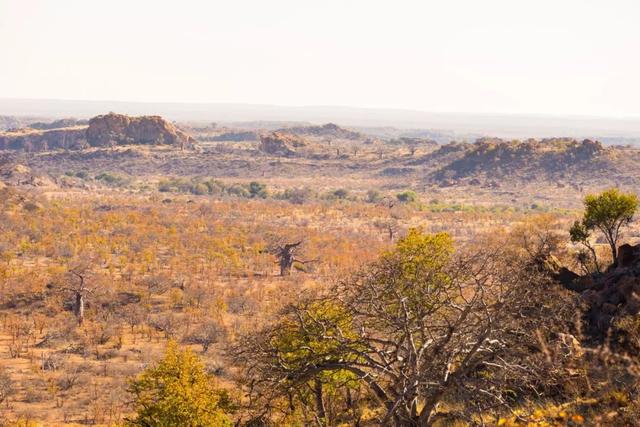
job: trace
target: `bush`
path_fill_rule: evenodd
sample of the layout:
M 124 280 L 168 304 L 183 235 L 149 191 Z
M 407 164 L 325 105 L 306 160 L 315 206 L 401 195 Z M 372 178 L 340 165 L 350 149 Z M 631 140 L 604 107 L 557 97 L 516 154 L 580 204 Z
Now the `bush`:
M 346 199 L 348 196 L 348 191 L 345 189 L 338 189 L 332 192 L 333 197 L 337 199 Z
M 226 412 L 232 411 L 233 407 L 226 392 L 212 386 L 213 378 L 206 373 L 204 367 L 197 357 L 189 349 L 180 350 L 175 342 L 170 342 L 167 347 L 166 353 L 163 359 L 156 365 L 146 369 L 138 378 L 131 382 L 130 391 L 133 395 L 134 406 L 136 410 L 136 418 L 127 421 L 128 426 L 232 426 Z
M 366 197 L 366 201 L 370 203 L 377 203 L 381 201 L 382 199 L 382 195 L 376 190 L 369 190 Z
M 413 191 L 409 190 L 397 194 L 396 197 L 400 202 L 407 203 L 414 202 L 418 199 L 417 194 Z
M 250 194 L 252 198 L 266 198 L 268 194 L 267 192 L 267 188 L 265 184 L 254 181 L 249 184 L 249 194 Z

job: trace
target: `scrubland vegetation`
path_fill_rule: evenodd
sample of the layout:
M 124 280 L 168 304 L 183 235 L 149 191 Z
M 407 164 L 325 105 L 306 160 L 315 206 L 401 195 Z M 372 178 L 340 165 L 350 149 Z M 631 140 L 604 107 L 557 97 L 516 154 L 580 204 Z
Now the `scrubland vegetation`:
M 448 212 L 425 208 L 410 191 L 382 197 L 368 193 L 369 201 L 340 197 L 307 199 L 298 204 L 267 194 L 265 185 L 248 184 L 246 196 L 183 195 L 180 191 L 131 194 L 72 193 L 50 198 L 8 187 L 2 190 L 0 289 L 2 303 L 0 396 L 6 424 L 187 425 L 417 425 L 484 424 L 488 425 L 632 423 L 638 412 L 636 397 L 638 328 L 633 316 L 617 315 L 608 338 L 597 342 L 587 332 L 584 301 L 557 281 L 559 264 L 594 271 L 595 259 L 586 259 L 580 245 L 570 243 L 571 221 L 578 213 L 495 210 Z M 581 242 L 590 244 L 602 270 L 610 264 L 609 245 L 598 243 L 596 234 L 604 212 L 594 219 L 588 198 Z M 625 231 L 636 205 L 630 198 L 615 230 Z
M 28 141 L 12 136 L 5 142 L 20 149 L 0 152 L 0 414 L 4 425 L 259 426 L 637 425 L 640 334 L 640 248 L 638 244 L 636 153 L 586 140 L 503 141 L 490 139 L 441 145 L 431 140 L 399 136 L 383 141 L 333 125 L 293 127 L 262 135 L 212 127 L 195 128 L 199 142 L 158 118 L 151 118 L 157 129 L 131 145 L 143 128 L 131 128 L 117 114 L 100 119 L 124 122 L 116 139 L 99 134 L 90 146 L 67 147 L 62 133 L 56 131 L 63 148 L 51 150 L 49 140 Z

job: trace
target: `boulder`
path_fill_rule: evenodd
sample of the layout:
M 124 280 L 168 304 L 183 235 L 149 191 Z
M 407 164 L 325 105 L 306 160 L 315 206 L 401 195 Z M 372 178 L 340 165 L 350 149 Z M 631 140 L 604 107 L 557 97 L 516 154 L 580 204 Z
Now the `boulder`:
M 625 268 L 634 266 L 639 264 L 640 258 L 640 245 L 633 246 L 628 244 L 624 244 L 619 247 L 618 252 L 618 268 Z

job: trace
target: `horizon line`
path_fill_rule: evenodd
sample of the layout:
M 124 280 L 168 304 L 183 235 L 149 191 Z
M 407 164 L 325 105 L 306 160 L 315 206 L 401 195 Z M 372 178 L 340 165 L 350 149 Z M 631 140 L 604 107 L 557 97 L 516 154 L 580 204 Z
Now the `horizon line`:
M 60 102 L 108 103 L 127 104 L 157 105 L 196 106 L 234 106 L 306 109 L 314 108 L 387 111 L 428 114 L 448 116 L 456 115 L 467 116 L 478 116 L 497 117 L 501 116 L 518 117 L 589 119 L 601 119 L 627 121 L 632 120 L 640 120 L 640 116 L 627 115 L 606 115 L 571 113 L 511 112 L 484 112 L 462 111 L 442 111 L 426 110 L 404 107 L 364 106 L 320 104 L 289 104 L 217 101 L 142 101 L 107 99 L 52 98 L 10 97 L 0 97 L 0 101 Z

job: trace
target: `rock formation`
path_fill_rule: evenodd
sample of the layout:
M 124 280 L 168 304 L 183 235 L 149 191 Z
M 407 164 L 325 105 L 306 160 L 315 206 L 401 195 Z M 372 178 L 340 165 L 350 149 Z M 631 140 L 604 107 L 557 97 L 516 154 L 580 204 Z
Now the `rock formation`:
M 47 128 L 51 126 L 70 124 L 69 120 L 58 121 L 51 124 L 35 125 L 40 129 L 26 128 L 0 133 L 0 150 L 19 150 L 27 152 L 44 151 L 58 149 L 68 149 L 75 150 L 90 147 L 100 147 L 131 144 L 165 144 L 178 146 L 182 148 L 190 146 L 196 142 L 193 138 L 158 116 L 152 116 L 132 117 L 113 113 L 92 118 L 87 125 L 81 125 L 52 129 Z
M 308 143 L 302 138 L 298 136 L 284 133 L 279 131 L 275 131 L 261 136 L 261 142 L 259 148 L 261 151 L 268 154 L 277 156 L 292 157 L 298 154 L 300 148 L 308 146 Z
M 519 141 L 506 141 L 495 138 L 482 138 L 471 144 L 447 144 L 417 160 L 426 165 L 440 163 L 440 168 L 428 177 L 435 182 L 452 181 L 457 182 L 478 179 L 482 182 L 505 178 L 515 182 L 529 182 L 539 180 L 549 180 L 557 182 L 569 176 L 576 180 L 613 179 L 620 177 L 628 185 L 634 184 L 633 179 L 626 179 L 640 171 L 638 151 L 630 150 L 623 147 L 605 147 L 598 141 L 586 140 L 580 141 L 568 138 L 561 138 Z
M 0 133 L 0 150 L 19 150 L 27 152 L 45 151 L 55 149 L 81 149 L 87 147 L 86 134 L 86 127 L 73 127 L 69 128 L 46 130 L 35 130 L 28 128 L 2 133 Z
M 619 247 L 619 258 L 618 265 L 611 266 L 605 273 L 580 276 L 564 268 L 558 270 L 554 277 L 567 288 L 578 293 L 580 299 L 585 305 L 585 320 L 592 339 L 599 341 L 610 340 L 612 344 L 618 344 L 624 341 L 624 338 L 616 328 L 615 321 L 626 316 L 638 316 L 640 312 L 640 245 L 633 246 L 626 244 Z
M 159 145 L 166 144 L 179 146 L 183 148 L 192 144 L 195 140 L 159 116 L 149 116 L 133 117 L 112 113 L 94 117 L 89 121 L 89 125 L 86 131 L 86 139 L 90 146 L 104 146 L 134 144 L 146 144 Z

